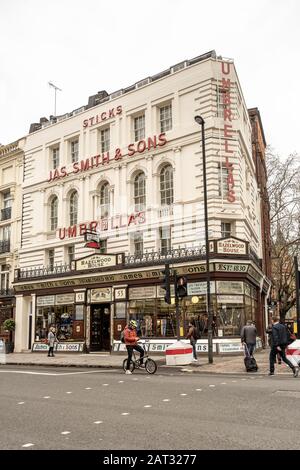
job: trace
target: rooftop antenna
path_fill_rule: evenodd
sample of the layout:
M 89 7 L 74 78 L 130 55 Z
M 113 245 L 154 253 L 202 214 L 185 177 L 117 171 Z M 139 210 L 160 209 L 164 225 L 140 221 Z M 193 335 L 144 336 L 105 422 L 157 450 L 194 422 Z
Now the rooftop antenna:
M 57 90 L 60 91 L 62 91 L 62 89 L 61 89 L 55 85 L 51 82 L 48 82 L 48 85 L 53 88 L 54 88 L 55 95 L 54 106 L 54 115 L 56 118 L 56 96 Z

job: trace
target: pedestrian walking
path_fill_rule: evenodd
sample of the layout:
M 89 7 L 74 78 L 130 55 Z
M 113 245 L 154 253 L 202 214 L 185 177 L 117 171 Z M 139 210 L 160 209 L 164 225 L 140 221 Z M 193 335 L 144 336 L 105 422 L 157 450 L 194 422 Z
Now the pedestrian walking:
M 270 370 L 269 374 L 270 376 L 274 375 L 276 358 L 277 353 L 279 353 L 283 362 L 284 362 L 292 369 L 294 377 L 297 377 L 299 372 L 299 368 L 294 366 L 286 357 L 285 350 L 288 344 L 288 339 L 287 330 L 285 326 L 279 322 L 279 317 L 275 317 L 272 319 L 271 340 L 271 347 L 269 360 L 270 364 Z
M 266 332 L 268 335 L 268 344 L 270 348 L 271 346 L 271 338 L 272 328 L 272 324 L 273 323 L 269 324 L 267 330 L 266 328 Z M 278 351 L 276 357 L 276 363 L 277 361 L 278 365 L 280 365 L 282 364 L 281 357 Z
M 255 326 L 252 321 L 253 320 L 248 320 L 246 325 L 242 328 L 241 335 L 241 341 L 244 347 L 247 346 L 249 356 L 252 357 L 254 353 L 256 344 L 257 331 Z
M 197 330 L 195 324 L 195 323 L 192 319 L 189 323 L 189 330 L 187 334 L 186 339 L 190 339 L 190 344 L 192 345 L 193 351 L 193 361 L 196 362 L 199 360 L 197 358 L 196 345 L 198 337 Z
M 56 335 L 56 332 L 55 327 L 50 327 L 50 330 L 48 334 L 48 342 L 49 348 L 48 353 L 48 357 L 54 357 L 54 346 L 55 342 L 58 342 Z

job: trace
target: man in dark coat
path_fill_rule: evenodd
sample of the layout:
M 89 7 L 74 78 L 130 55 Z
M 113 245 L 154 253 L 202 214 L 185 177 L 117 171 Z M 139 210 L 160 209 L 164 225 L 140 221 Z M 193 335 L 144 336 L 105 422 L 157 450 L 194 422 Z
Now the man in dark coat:
M 274 369 L 275 371 L 274 365 L 276 361 L 276 357 L 277 353 L 279 353 L 283 362 L 284 362 L 292 369 L 294 377 L 298 376 L 299 371 L 298 367 L 293 366 L 293 365 L 286 357 L 285 350 L 287 346 L 288 342 L 288 338 L 287 331 L 285 325 L 279 323 L 279 317 L 274 317 L 272 320 L 272 328 L 270 336 L 271 342 L 271 347 L 269 360 L 270 364 L 270 370 L 269 375 L 274 375 Z
M 256 328 L 251 320 L 247 320 L 247 325 L 242 328 L 241 335 L 241 340 L 243 345 L 246 345 L 248 350 L 249 356 L 253 356 L 256 344 L 256 340 L 257 332 Z

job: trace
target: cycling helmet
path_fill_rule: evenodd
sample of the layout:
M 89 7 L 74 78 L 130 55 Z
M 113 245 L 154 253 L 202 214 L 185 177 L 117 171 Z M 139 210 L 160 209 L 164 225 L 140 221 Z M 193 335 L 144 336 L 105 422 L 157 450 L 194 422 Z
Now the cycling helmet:
M 130 320 L 129 325 L 130 326 L 134 328 L 138 327 L 137 326 L 137 321 L 135 320 Z

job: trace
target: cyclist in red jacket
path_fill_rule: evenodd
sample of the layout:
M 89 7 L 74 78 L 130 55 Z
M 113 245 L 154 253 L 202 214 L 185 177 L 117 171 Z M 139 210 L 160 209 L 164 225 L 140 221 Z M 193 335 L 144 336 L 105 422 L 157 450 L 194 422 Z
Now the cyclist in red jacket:
M 124 330 L 124 338 L 126 347 L 128 354 L 127 364 L 125 374 L 131 374 L 130 367 L 130 363 L 132 358 L 133 350 L 139 351 L 140 355 L 140 362 L 141 366 L 143 365 L 144 349 L 136 343 L 139 339 L 136 332 L 137 324 L 136 320 L 131 320 Z

